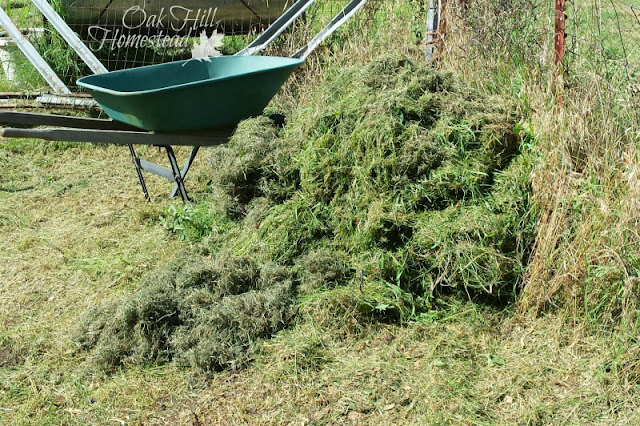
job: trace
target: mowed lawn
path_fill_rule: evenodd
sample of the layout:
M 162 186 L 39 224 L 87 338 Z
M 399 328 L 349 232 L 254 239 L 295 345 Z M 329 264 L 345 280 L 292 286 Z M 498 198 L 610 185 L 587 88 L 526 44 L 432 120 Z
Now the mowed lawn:
M 115 296 L 134 291 L 141 275 L 172 257 L 176 252 L 185 248 L 185 244 L 170 235 L 156 221 L 171 202 L 166 198 L 171 188 L 169 182 L 148 178 L 149 190 L 155 195 L 153 203 L 145 203 L 126 147 L 104 147 L 27 141 L 3 140 L 0 161 L 4 170 L 0 181 L 0 422 L 19 424 L 31 420 L 35 423 L 91 422 L 126 416 L 155 400 L 167 396 L 134 389 L 156 379 L 170 389 L 172 382 L 182 378 L 167 380 L 167 372 L 140 371 L 131 372 L 119 379 L 117 375 L 104 382 L 100 381 L 98 372 L 92 371 L 86 353 L 79 352 L 69 337 L 74 325 L 87 309 Z M 153 148 L 144 148 L 140 151 L 148 158 L 161 161 L 165 158 Z
M 103 147 L 4 140 L 0 156 L 4 172 L 0 179 L 0 424 L 484 424 L 616 424 L 640 421 L 635 405 L 638 387 L 621 381 L 607 367 L 618 351 L 612 337 L 569 327 L 553 315 L 537 320 L 520 319 L 507 312 L 458 301 L 419 322 L 406 325 L 371 325 L 354 334 L 348 325 L 331 327 L 305 322 L 259 345 L 251 365 L 243 370 L 204 375 L 175 365 L 127 366 L 110 375 L 96 369 L 90 354 L 79 350 L 71 339 L 74 327 L 86 310 L 110 299 L 135 292 L 141 276 L 189 245 L 166 231 L 159 220 L 168 206 L 182 202 L 166 200 L 171 185 L 158 179 L 148 179 L 154 202 L 144 202 L 126 147 Z M 197 199 L 206 179 L 196 167 L 191 187 Z M 143 156 L 160 162 L 165 157 L 154 148 L 140 149 Z

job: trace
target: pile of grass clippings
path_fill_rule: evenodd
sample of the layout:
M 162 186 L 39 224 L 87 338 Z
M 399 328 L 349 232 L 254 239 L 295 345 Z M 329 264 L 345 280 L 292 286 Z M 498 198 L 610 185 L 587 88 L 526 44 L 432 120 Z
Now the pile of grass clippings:
M 270 265 L 258 265 L 249 258 L 220 255 L 214 259 L 194 253 L 170 266 L 146 277 L 139 292 L 127 300 L 112 303 L 88 314 L 77 331 L 77 341 L 84 348 L 96 348 L 96 362 L 106 369 L 119 365 L 176 360 L 205 370 L 217 370 L 240 365 L 248 359 L 247 349 L 255 339 L 269 336 L 289 324 L 294 314 L 294 292 L 292 279 L 286 268 Z
M 203 244 L 209 257 L 195 261 L 189 257 L 148 278 L 134 298 L 88 316 L 78 336 L 84 348 L 96 347 L 95 354 L 105 365 L 178 359 L 209 371 L 244 363 L 254 342 L 289 325 L 297 312 L 305 318 L 329 324 L 335 321 L 407 320 L 433 307 L 442 291 L 503 302 L 515 298 L 530 249 L 535 221 L 528 181 L 531 160 L 520 152 L 523 142 L 514 106 L 499 97 L 485 97 L 461 85 L 454 76 L 416 63 L 404 57 L 386 56 L 364 65 L 337 72 L 329 70 L 308 103 L 291 114 L 284 129 L 278 130 L 265 116 L 242 122 L 230 143 L 209 152 L 212 211 L 224 212 L 235 223 L 227 232 L 212 234 Z

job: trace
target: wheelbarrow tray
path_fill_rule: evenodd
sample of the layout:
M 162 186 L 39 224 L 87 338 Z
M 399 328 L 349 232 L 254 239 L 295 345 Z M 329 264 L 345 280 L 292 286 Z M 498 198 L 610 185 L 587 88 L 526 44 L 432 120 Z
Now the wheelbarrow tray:
M 233 128 L 241 121 L 250 117 L 260 115 L 294 70 L 303 63 L 303 59 L 267 56 L 228 56 L 224 57 L 213 57 L 208 61 L 190 60 L 147 66 L 84 77 L 78 80 L 78 84 L 86 89 L 112 119 L 149 131 L 166 132 L 207 129 Z

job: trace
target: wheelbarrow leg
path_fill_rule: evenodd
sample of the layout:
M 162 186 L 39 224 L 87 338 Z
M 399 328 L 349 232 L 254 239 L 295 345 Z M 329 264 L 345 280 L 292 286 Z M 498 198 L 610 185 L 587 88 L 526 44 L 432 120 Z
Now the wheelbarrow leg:
M 129 147 L 133 162 L 136 168 L 139 180 L 146 200 L 151 201 L 146 185 L 142 172 L 140 161 L 135 152 L 133 145 L 130 144 Z
M 187 175 L 193 162 L 195 159 L 200 148 L 199 146 L 195 146 L 192 151 L 186 163 L 183 168 L 181 173 L 181 177 L 183 182 Z M 170 198 L 174 198 L 177 194 L 179 190 L 179 186 L 176 184 L 173 189 L 170 195 Z
M 171 146 L 164 146 L 168 156 L 171 165 L 171 169 L 173 173 L 177 187 L 183 201 L 187 202 L 191 201 L 188 195 L 185 187 L 183 182 L 182 173 L 179 167 L 176 159 L 175 154 Z

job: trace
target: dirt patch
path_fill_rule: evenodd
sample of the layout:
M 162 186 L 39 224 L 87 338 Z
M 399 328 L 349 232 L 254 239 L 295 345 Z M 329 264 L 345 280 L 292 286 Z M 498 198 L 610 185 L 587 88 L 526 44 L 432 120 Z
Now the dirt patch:
M 10 345 L 8 345 L 0 348 L 0 368 L 7 368 L 14 367 L 20 365 L 24 362 L 24 356 L 17 351 L 16 351 L 14 347 Z

